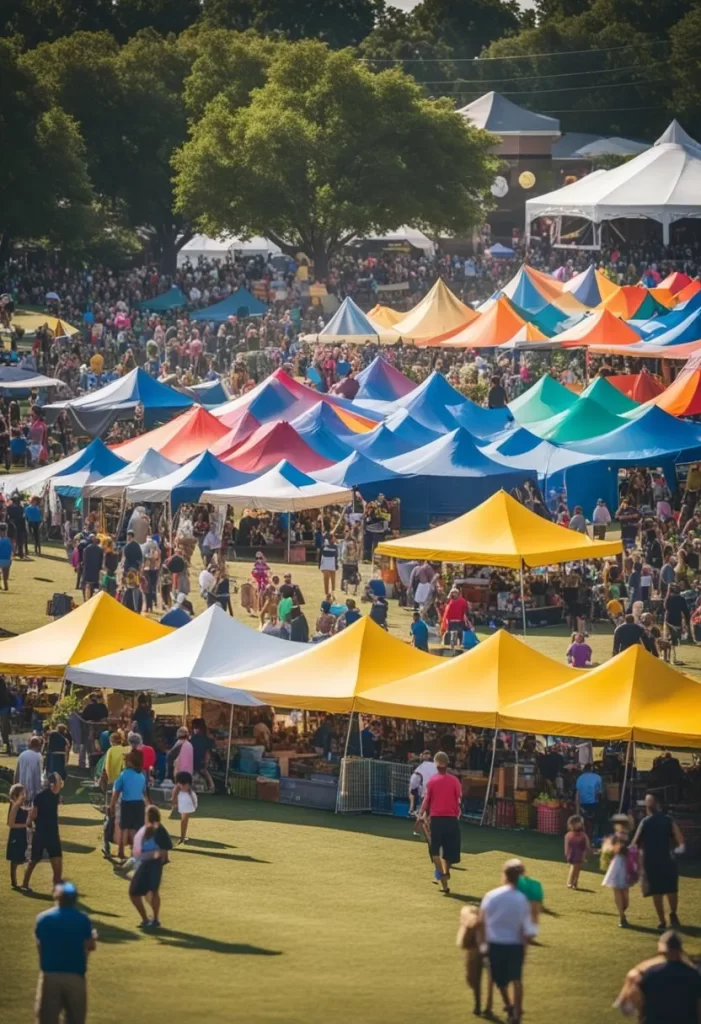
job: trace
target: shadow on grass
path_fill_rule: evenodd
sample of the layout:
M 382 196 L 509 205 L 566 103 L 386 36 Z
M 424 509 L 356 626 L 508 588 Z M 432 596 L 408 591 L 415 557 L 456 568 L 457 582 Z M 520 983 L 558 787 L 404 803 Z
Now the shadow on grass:
M 95 920 L 94 921 L 98 935 L 98 944 L 119 944 L 128 942 L 139 941 L 142 937 L 142 933 L 134 929 L 133 931 L 110 923 L 102 922 L 100 911 L 93 911 Z
M 259 947 L 244 943 L 230 943 L 195 934 L 165 928 L 161 928 L 150 933 L 162 944 L 192 950 L 199 949 L 226 955 L 282 956 L 282 951 Z
M 190 847 L 201 847 L 205 849 L 236 849 L 235 845 L 211 840 L 197 839 L 188 837 L 187 845 Z
M 85 818 L 66 816 L 60 816 L 60 825 L 70 827 L 100 827 L 102 823 L 99 818 Z
M 43 902 L 53 903 L 53 898 L 52 894 L 21 889 L 17 889 L 16 892 L 26 898 Z
M 96 848 L 95 846 L 89 846 L 85 844 L 68 841 L 62 839 L 61 842 L 62 849 L 64 853 L 85 854 L 92 854 Z
M 229 860 L 241 862 L 263 864 L 270 864 L 270 861 L 259 859 L 249 855 L 220 853 L 208 850 L 201 850 L 191 849 L 180 846 L 175 848 L 173 853 L 178 854 L 186 854 L 203 856 L 221 860 Z

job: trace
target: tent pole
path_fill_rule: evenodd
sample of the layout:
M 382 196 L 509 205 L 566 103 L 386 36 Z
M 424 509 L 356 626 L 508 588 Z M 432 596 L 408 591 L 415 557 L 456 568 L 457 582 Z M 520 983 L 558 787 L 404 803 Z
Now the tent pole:
M 522 613 L 523 635 L 526 636 L 527 632 L 527 620 L 525 602 L 524 577 L 524 562 L 521 558 L 520 575 L 520 588 L 522 609 Z
M 353 719 L 354 712 L 352 708 L 349 715 L 348 731 L 345 744 L 343 758 L 346 759 L 348 755 Z
M 636 742 L 633 737 L 631 752 L 631 766 L 629 774 L 630 780 L 630 806 L 632 811 L 634 808 L 634 800 L 635 792 L 634 787 L 636 760 Z
M 497 731 L 496 726 L 495 728 L 493 738 L 493 749 L 487 787 L 485 797 L 484 806 L 480 823 L 480 826 L 484 826 L 487 813 L 493 779 L 496 753 Z
M 618 815 L 622 813 L 628 779 L 632 743 L 629 739 L 626 750 L 626 756 L 623 781 L 622 780 L 618 811 Z
M 231 704 L 228 738 L 226 770 L 225 775 L 225 792 L 228 792 L 231 755 L 232 740 L 234 711 L 234 703 Z
M 182 721 L 182 727 L 186 726 L 188 707 L 188 679 L 186 681 L 183 704 Z
M 287 536 L 287 563 L 290 564 L 291 552 L 291 512 L 288 511 Z

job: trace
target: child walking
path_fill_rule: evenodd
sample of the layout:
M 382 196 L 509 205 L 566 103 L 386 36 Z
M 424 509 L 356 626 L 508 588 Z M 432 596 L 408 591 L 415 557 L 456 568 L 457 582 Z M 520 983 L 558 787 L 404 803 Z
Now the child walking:
M 635 851 L 631 850 L 629 840 L 631 825 L 627 815 L 617 815 L 612 819 L 615 829 L 614 834 L 606 838 L 602 844 L 601 867 L 608 867 L 601 886 L 613 888 L 615 904 L 619 914 L 619 927 L 627 929 L 628 925 L 626 914 L 629 904 L 630 887 L 637 882 L 637 871 L 635 863 Z
M 564 845 L 565 859 L 570 866 L 568 874 L 567 886 L 574 889 L 578 888 L 579 875 L 583 864 L 587 859 L 591 851 L 591 844 L 584 828 L 584 821 L 582 817 L 576 815 L 569 818 L 567 824 L 568 830 L 565 836 Z
M 25 791 L 23 785 L 15 784 L 9 789 L 9 807 L 7 819 L 8 831 L 6 858 L 10 865 L 10 876 L 12 888 L 18 888 L 17 877 L 17 870 L 19 865 L 24 865 L 26 860 L 27 840 L 27 828 L 28 810 L 24 805 Z
M 187 832 L 190 815 L 196 811 L 198 806 L 197 796 L 192 787 L 192 775 L 188 772 L 183 771 L 176 774 L 172 799 L 173 807 L 177 806 L 178 811 L 181 817 L 180 837 L 178 841 L 178 845 L 185 843 L 187 838 Z
M 170 837 L 162 825 L 158 808 L 152 805 L 147 808 L 145 825 L 136 834 L 133 847 L 137 868 L 131 880 L 129 890 L 130 900 L 139 913 L 141 920 L 138 927 L 151 928 L 160 928 L 160 887 L 163 867 L 168 861 L 168 851 L 173 848 Z M 147 897 L 151 905 L 153 917 L 149 919 L 144 903 Z

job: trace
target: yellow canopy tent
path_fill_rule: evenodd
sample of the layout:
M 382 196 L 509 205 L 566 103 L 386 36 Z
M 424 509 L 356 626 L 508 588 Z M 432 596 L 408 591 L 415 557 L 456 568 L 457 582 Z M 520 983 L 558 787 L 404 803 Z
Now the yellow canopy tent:
M 513 568 L 535 567 L 573 560 L 599 558 L 620 553 L 623 549 L 620 541 L 593 541 L 587 536 L 546 520 L 532 512 L 504 491 L 500 490 L 476 508 L 448 523 L 416 535 L 378 544 L 377 553 L 403 559 L 421 558 L 451 562 L 461 562 Z
M 388 306 L 377 304 L 367 313 L 367 316 L 378 328 L 387 330 L 393 328 L 406 314 L 405 312 L 397 311 Z
M 219 685 L 245 689 L 259 699 L 273 705 L 340 713 L 352 711 L 355 694 L 368 687 L 406 678 L 435 664 L 437 659 L 410 646 L 384 630 L 366 616 L 331 638 L 279 663 L 224 679 L 210 679 Z
M 70 613 L 40 628 L 0 642 L 0 671 L 18 675 L 33 675 L 62 677 L 66 667 L 121 650 L 127 650 L 169 634 L 172 629 L 135 614 L 106 593 L 101 592 Z
M 393 329 L 402 339 L 416 342 L 438 344 L 441 338 L 447 337 L 480 316 L 472 307 L 463 304 L 445 284 L 440 277 L 437 282 L 420 302 L 393 325 Z
M 500 727 L 522 731 L 537 731 L 555 735 L 576 736 L 605 740 L 634 740 L 661 745 L 677 744 L 684 746 L 701 745 L 701 684 L 654 657 L 638 644 L 596 668 L 582 673 L 575 679 L 538 694 L 502 706 L 497 720 Z
M 21 328 L 26 333 L 31 333 L 46 326 L 52 331 L 55 337 L 69 337 L 78 333 L 78 329 L 52 314 L 43 314 L 19 312 L 13 315 L 11 322 L 13 327 Z
M 506 631 L 500 630 L 471 650 L 455 658 L 434 659 L 437 663 L 407 678 L 401 678 L 358 691 L 353 710 L 385 716 L 396 716 L 410 719 L 473 725 L 478 728 L 496 728 L 499 709 L 505 704 L 526 698 L 567 681 L 575 680 L 585 673 L 581 670 L 572 669 L 538 652 Z

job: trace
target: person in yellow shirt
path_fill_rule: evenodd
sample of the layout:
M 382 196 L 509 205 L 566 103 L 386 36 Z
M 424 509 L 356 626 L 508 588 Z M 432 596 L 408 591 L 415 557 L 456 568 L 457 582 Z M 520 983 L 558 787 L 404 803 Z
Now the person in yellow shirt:
M 129 746 L 123 744 L 123 739 L 121 733 L 115 732 L 110 735 L 110 747 L 105 755 L 104 766 L 104 771 L 108 785 L 112 786 L 124 768 L 125 757 L 130 751 Z
M 612 598 L 606 605 L 608 615 L 615 625 L 619 625 L 622 620 L 623 612 L 624 610 L 623 605 L 618 598 Z

